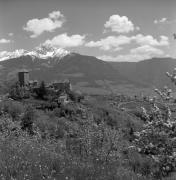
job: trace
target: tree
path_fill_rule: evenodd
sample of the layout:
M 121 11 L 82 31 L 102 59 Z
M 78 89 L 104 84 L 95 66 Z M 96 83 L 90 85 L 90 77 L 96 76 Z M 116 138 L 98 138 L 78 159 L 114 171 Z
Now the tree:
M 20 87 L 19 82 L 16 82 L 15 84 L 11 86 L 9 94 L 12 99 L 18 100 L 23 98 L 24 96 L 24 89 Z
M 33 107 L 31 106 L 27 106 L 25 110 L 24 115 L 21 122 L 21 127 L 23 130 L 27 130 L 30 134 L 33 134 L 33 125 L 35 117 L 35 112 Z
M 46 82 L 42 81 L 39 88 L 36 90 L 36 95 L 37 93 L 38 98 L 43 99 L 45 99 L 45 97 L 47 94 L 47 89 L 46 88 L 45 83 Z
M 147 112 L 144 107 L 143 109 L 143 114 L 146 120 L 146 121 L 141 131 L 133 133 L 135 134 L 134 147 L 139 153 L 147 157 L 151 158 L 155 165 L 155 168 L 152 169 L 151 175 L 161 179 L 162 176 L 166 176 L 170 173 L 176 171 L 176 148 L 175 150 L 176 144 L 176 122 L 171 115 L 171 111 L 169 107 L 169 102 L 172 98 L 171 94 L 171 90 L 167 88 L 166 87 L 164 92 L 162 92 L 157 89 L 155 91 L 159 94 L 162 99 L 163 104 L 165 108 L 166 109 L 162 110 L 157 106 L 156 100 L 152 100 L 152 108 L 151 112 Z M 167 73 L 167 76 L 171 78 L 171 81 L 175 83 L 176 85 L 176 68 L 173 73 L 173 75 Z

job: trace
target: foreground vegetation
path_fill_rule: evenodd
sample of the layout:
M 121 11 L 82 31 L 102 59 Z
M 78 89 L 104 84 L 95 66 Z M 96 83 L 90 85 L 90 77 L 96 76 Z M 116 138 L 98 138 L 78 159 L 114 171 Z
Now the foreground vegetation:
M 9 180 L 38 180 L 42 179 L 51 180 L 63 179 L 78 180 L 117 180 L 151 180 L 155 179 L 172 180 L 176 179 L 176 123 L 171 114 L 173 110 L 170 108 L 169 100 L 165 101 L 166 99 L 158 102 L 153 99 L 148 101 L 145 97 L 138 99 L 125 96 L 85 96 L 81 98 L 72 98 L 77 96 L 72 92 L 70 95 L 71 99 L 69 103 L 60 105 L 52 109 L 45 108 L 43 109 L 36 109 L 36 104 L 50 102 L 48 97 L 41 96 L 42 101 L 38 99 L 29 99 L 24 101 L 22 98 L 17 100 L 8 99 L 0 101 L 0 179 Z M 137 109 L 137 104 L 144 107 Z

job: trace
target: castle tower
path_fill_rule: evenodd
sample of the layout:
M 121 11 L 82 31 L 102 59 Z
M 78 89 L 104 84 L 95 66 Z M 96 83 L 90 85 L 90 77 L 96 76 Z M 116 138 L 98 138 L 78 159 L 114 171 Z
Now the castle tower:
M 20 86 L 24 86 L 29 84 L 29 71 L 28 71 L 24 69 L 24 70 L 19 71 L 18 74 L 18 80 L 20 84 Z

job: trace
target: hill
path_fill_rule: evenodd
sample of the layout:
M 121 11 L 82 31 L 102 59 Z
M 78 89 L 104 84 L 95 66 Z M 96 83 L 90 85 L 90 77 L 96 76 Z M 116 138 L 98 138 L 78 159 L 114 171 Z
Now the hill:
M 113 68 L 117 69 L 119 73 L 132 81 L 139 82 L 137 83 L 142 83 L 149 87 L 156 87 L 161 88 L 166 85 L 170 87 L 174 87 L 173 86 L 166 76 L 165 73 L 168 72 L 172 72 L 174 68 L 175 66 L 176 68 L 176 59 L 168 58 L 152 58 L 154 59 L 150 59 L 138 62 L 109 62 L 109 64 L 111 64 Z
M 120 85 L 125 85 L 134 84 L 129 79 L 123 76 L 115 69 L 108 63 L 91 56 L 86 56 L 74 53 L 70 53 L 61 58 L 59 57 L 49 57 L 45 59 L 42 59 L 38 57 L 34 57 L 29 55 L 25 55 L 6 60 L 0 62 L 1 73 L 0 80 L 3 81 L 12 81 L 17 80 L 17 73 L 19 70 L 24 68 L 30 71 L 30 80 L 35 80 L 36 79 L 40 81 L 45 80 L 43 81 L 50 82 L 56 80 L 69 79 L 76 88 L 81 89 L 99 92 L 104 92 L 111 91 L 111 86 Z M 137 82 L 135 86 L 138 86 Z
M 155 58 L 142 61 L 138 62 L 106 62 L 91 56 L 82 55 L 75 53 L 70 52 L 63 49 L 58 49 L 51 47 L 45 47 L 41 46 L 30 52 L 23 50 L 15 51 L 11 56 L 7 57 L 4 61 L 0 61 L 0 81 L 10 82 L 14 82 L 17 78 L 17 72 L 24 68 L 30 71 L 30 80 L 36 80 L 50 82 L 56 80 L 69 79 L 75 89 L 78 89 L 88 93 L 100 94 L 113 93 L 138 94 L 142 92 L 146 94 L 150 95 L 154 87 L 161 88 L 166 85 L 173 88 L 173 86 L 165 75 L 167 71 L 171 72 L 176 65 L 176 60 L 171 58 Z

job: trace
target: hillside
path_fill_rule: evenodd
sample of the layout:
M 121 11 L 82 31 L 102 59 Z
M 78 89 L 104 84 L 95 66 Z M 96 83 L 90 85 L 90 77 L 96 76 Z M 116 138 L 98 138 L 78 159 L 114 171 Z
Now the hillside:
M 45 59 L 43 59 L 36 57 L 35 58 L 29 55 L 22 56 L 15 58 L 6 60 L 0 62 L 1 71 L 1 75 L 0 79 L 7 81 L 12 81 L 16 80 L 17 74 L 19 70 L 24 68 L 30 71 L 30 79 L 32 80 L 36 79 L 40 81 L 43 80 L 47 82 L 52 82 L 50 81 L 65 79 L 69 79 L 76 88 L 81 89 L 91 88 L 97 92 L 102 90 L 109 91 L 110 86 L 119 85 L 134 84 L 125 77 L 119 74 L 119 72 L 106 62 L 100 60 L 94 57 L 90 56 L 86 56 L 74 53 L 70 53 L 72 54 L 68 54 L 61 58 L 57 57 L 52 57 Z M 138 85 L 136 82 L 136 86 Z
M 172 72 L 174 67 L 176 67 L 176 59 L 168 58 L 154 58 L 152 59 L 146 60 L 138 62 L 112 62 L 108 63 L 111 64 L 113 68 L 117 69 L 121 75 L 131 80 L 139 83 L 143 83 L 150 87 L 156 87 L 161 88 L 166 85 L 172 87 L 174 87 L 173 86 L 166 76 L 165 73 L 168 72 Z
M 115 92 L 130 94 L 137 94 L 143 92 L 150 95 L 154 87 L 161 88 L 166 85 L 172 88 L 174 87 L 165 75 L 165 72 L 171 72 L 176 65 L 176 60 L 169 58 L 155 58 L 138 62 L 106 62 L 96 58 L 92 56 L 87 56 L 69 52 L 70 53 L 58 54 L 58 50 L 57 53 L 51 53 L 55 55 L 49 56 L 44 56 L 48 58 L 42 58 L 44 53 L 36 56 L 30 54 L 37 54 L 29 52 L 18 57 L 2 61 L 0 61 L 0 81 L 13 82 L 17 79 L 17 72 L 24 68 L 30 71 L 30 79 L 49 82 L 56 80 L 68 79 L 71 81 L 74 88 L 81 90 L 85 92 L 97 94 L 112 93 L 117 93 Z M 46 50 L 44 54 L 49 54 Z M 59 52 L 64 52 L 64 50 L 60 50 Z

